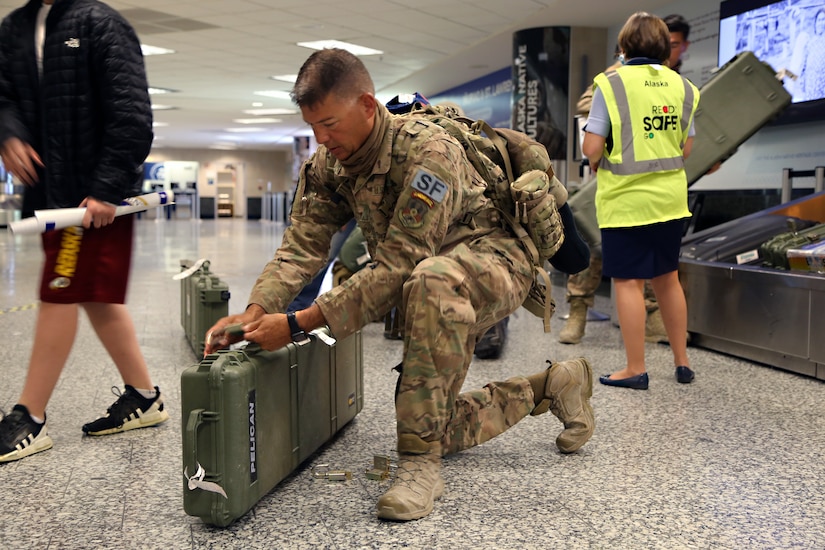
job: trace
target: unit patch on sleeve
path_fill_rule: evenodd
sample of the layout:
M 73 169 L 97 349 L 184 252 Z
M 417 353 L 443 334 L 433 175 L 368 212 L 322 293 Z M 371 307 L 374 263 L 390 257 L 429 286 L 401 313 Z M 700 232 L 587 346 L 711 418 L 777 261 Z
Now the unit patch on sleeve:
M 427 196 L 414 190 L 410 198 L 407 203 L 399 212 L 399 221 L 405 227 L 412 229 L 418 228 L 423 225 L 424 215 L 431 209 L 434 204 L 432 200 Z

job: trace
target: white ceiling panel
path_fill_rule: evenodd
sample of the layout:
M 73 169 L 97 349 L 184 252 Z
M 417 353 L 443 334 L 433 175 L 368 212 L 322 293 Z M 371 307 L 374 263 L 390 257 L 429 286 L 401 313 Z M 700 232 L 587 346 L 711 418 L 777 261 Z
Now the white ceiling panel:
M 178 89 L 176 93 L 153 95 L 153 103 L 174 106 L 176 111 L 155 111 L 156 120 L 169 124 L 156 129 L 158 147 L 205 148 L 217 141 L 231 141 L 243 148 L 265 149 L 284 148 L 275 142 L 291 135 L 306 135 L 308 129 L 298 115 L 279 116 L 284 122 L 264 125 L 266 133 L 228 135 L 224 130 L 238 125 L 233 119 L 246 117 L 242 112 L 257 101 L 265 107 L 295 107 L 287 100 L 255 96 L 255 90 L 289 90 L 291 85 L 269 79 L 274 74 L 295 74 L 312 51 L 297 46 L 296 42 L 323 39 L 349 40 L 384 51 L 384 55 L 363 57 L 381 97 L 416 91 L 432 95 L 510 64 L 512 32 L 520 28 L 551 25 L 609 26 L 619 24 L 632 12 L 642 8 L 653 12 L 673 0 L 575 0 L 415 0 L 352 0 L 345 2 L 338 0 L 189 0 L 113 0 L 107 3 L 125 14 L 135 27 L 144 43 L 176 50 L 176 54 L 146 58 L 150 86 Z M 24 1 L 0 0 L 0 17 L 23 5 Z

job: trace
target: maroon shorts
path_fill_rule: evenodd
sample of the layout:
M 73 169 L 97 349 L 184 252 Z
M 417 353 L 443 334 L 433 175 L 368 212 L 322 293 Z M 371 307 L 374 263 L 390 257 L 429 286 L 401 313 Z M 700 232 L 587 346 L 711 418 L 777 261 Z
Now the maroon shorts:
M 113 303 L 121 304 L 125 303 L 132 254 L 133 232 L 133 216 L 118 216 L 111 225 L 96 229 L 92 228 L 72 227 L 43 233 L 42 240 L 45 259 L 40 290 L 40 300 L 47 303 L 68 304 L 88 302 Z

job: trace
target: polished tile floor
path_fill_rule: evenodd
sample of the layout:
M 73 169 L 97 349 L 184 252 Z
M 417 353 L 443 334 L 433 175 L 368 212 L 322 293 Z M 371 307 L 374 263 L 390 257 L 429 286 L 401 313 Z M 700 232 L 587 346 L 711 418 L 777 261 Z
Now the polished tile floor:
M 226 529 L 213 527 L 184 513 L 181 447 L 180 373 L 196 361 L 180 325 L 179 283 L 173 280 L 182 259 L 209 258 L 214 272 L 231 286 L 230 311 L 241 311 L 253 281 L 281 240 L 282 224 L 241 220 L 142 220 L 137 223 L 136 253 L 128 302 L 154 379 L 164 393 L 171 420 L 159 427 L 99 438 L 83 437 L 80 426 L 100 414 L 115 399 L 109 389 L 121 381 L 84 318 L 74 350 L 47 410 L 54 449 L 0 467 L 0 549 L 214 549 L 371 548 L 512 549 L 583 548 L 656 549 L 825 548 L 825 385 L 820 381 L 700 349 L 688 350 L 698 378 L 689 387 L 675 383 L 668 346 L 649 344 L 647 350 L 650 389 L 645 392 L 595 385 L 592 401 L 598 426 L 590 442 L 574 455 L 560 455 L 553 442 L 562 426 L 551 414 L 528 418 L 496 440 L 444 460 L 445 493 L 429 517 L 410 523 L 387 523 L 375 518 L 372 507 L 387 485 L 358 474 L 371 466 L 373 455 L 390 453 L 394 445 L 393 390 L 396 378 L 389 368 L 400 361 L 401 343 L 383 339 L 383 326 L 375 322 L 363 330 L 366 397 L 363 411 L 332 441 L 271 492 L 251 512 Z M 551 335 L 543 335 L 540 322 L 522 310 L 512 318 L 508 343 L 501 360 L 473 361 L 466 386 L 542 370 L 547 359 L 559 360 L 583 355 L 591 359 L 596 376 L 621 367 L 623 352 L 619 330 L 608 321 L 590 323 L 580 346 L 564 346 L 555 341 L 566 309 L 563 287 L 553 288 L 559 307 Z M 0 365 L 0 407 L 10 411 L 22 387 L 37 309 L 35 297 L 41 259 L 37 237 L 12 236 L 3 228 L 0 233 L 0 331 L 6 343 Z M 354 472 L 353 480 L 333 483 L 313 478 L 309 467 L 321 464 Z M 610 299 L 599 295 L 596 309 L 610 314 Z

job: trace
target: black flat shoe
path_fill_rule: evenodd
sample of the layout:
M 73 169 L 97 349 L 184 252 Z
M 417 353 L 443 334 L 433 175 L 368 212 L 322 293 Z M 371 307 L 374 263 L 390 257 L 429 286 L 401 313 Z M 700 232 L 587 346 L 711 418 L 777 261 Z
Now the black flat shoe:
M 649 378 L 647 372 L 640 375 L 621 379 L 609 379 L 610 375 L 606 375 L 599 378 L 600 383 L 604 385 L 629 388 L 633 389 L 648 390 Z
M 675 374 L 677 382 L 682 384 L 686 384 L 691 383 L 694 379 L 695 375 L 693 371 L 689 368 L 685 366 L 677 366 Z

